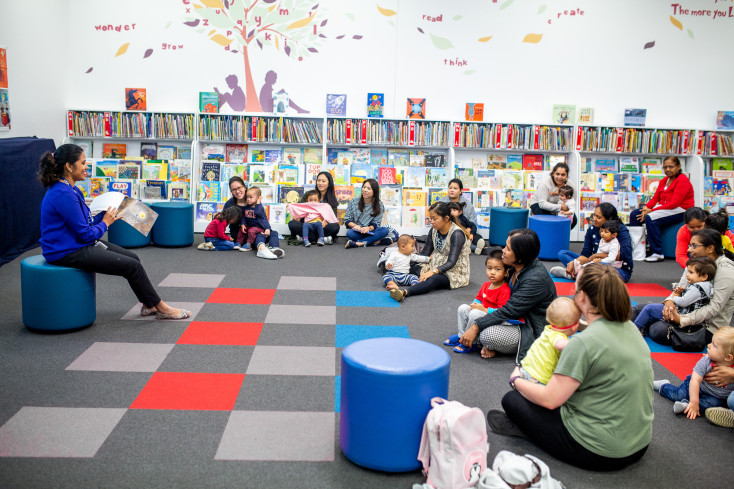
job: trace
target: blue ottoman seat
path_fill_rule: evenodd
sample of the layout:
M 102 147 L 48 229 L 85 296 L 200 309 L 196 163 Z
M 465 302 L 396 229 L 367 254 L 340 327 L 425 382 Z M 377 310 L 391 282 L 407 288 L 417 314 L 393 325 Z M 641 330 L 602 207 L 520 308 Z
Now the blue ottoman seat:
M 419 469 L 422 465 L 417 459 L 424 421 L 431 407 L 430 400 L 434 397 L 446 398 L 448 394 L 450 357 L 442 348 L 426 342 L 405 338 L 375 338 L 352 343 L 343 350 L 341 358 L 341 384 L 340 447 L 347 458 L 358 465 L 372 469 L 390 472 L 401 472 Z
M 117 220 L 108 229 L 108 241 L 119 246 L 126 248 L 136 248 L 150 245 L 152 232 L 145 236 L 126 222 L 121 220 Z
M 185 202 L 157 202 L 150 206 L 154 211 L 158 213 L 158 217 L 152 229 L 152 240 L 155 245 L 167 247 L 177 247 L 190 246 L 194 241 L 194 208 L 193 204 Z
M 509 232 L 515 229 L 527 228 L 529 211 L 528 209 L 505 207 L 492 207 L 490 210 L 489 235 L 489 241 L 491 245 L 505 246 Z
M 21 260 L 21 269 L 22 321 L 30 330 L 60 332 L 83 328 L 92 324 L 96 318 L 96 285 L 95 274 L 77 269 L 52 265 L 47 262 L 41 254 Z
M 529 229 L 535 231 L 539 238 L 541 244 L 539 258 L 545 260 L 552 260 L 557 261 L 559 251 L 569 249 L 570 245 L 570 234 L 572 219 L 563 216 L 541 215 L 534 215 L 529 217 Z
M 677 234 L 681 227 L 680 223 L 667 226 L 661 229 L 661 239 L 662 243 L 663 255 L 666 258 L 675 258 L 675 253 L 677 241 Z

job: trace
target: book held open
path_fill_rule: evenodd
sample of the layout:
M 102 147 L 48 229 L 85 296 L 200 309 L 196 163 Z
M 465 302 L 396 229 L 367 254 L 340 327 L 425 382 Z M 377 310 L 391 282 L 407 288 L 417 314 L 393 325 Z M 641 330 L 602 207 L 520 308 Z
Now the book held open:
M 158 214 L 148 206 L 140 201 L 126 196 L 119 192 L 107 192 L 100 195 L 93 200 L 90 205 L 90 211 L 93 215 L 105 211 L 110 207 L 117 208 L 118 212 L 117 214 L 122 220 L 126 222 L 145 236 L 148 235 L 158 216 Z

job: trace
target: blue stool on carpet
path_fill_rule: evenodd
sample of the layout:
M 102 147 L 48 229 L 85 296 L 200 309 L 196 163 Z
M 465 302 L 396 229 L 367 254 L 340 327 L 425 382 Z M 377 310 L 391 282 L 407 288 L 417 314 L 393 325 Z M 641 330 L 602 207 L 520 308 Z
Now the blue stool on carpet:
M 124 248 L 135 248 L 147 246 L 151 244 L 151 232 L 146 236 L 126 222 L 122 220 L 117 220 L 108 229 L 108 241 Z
M 34 331 L 61 332 L 83 328 L 91 325 L 96 320 L 96 283 L 95 274 L 77 269 L 52 265 L 47 262 L 41 254 L 21 260 L 21 269 L 22 320 L 25 326 Z
M 541 243 L 539 258 L 545 260 L 558 260 L 558 252 L 562 250 L 566 250 L 570 248 L 570 234 L 572 219 L 563 216 L 541 215 L 534 215 L 529 217 L 529 229 L 535 231 L 539 238 Z
M 514 229 L 527 228 L 529 211 L 528 209 L 504 207 L 494 207 L 490 208 L 489 237 L 489 244 L 503 246 L 506 244 L 508 233 Z
M 353 343 L 342 350 L 341 362 L 340 447 L 347 458 L 358 465 L 372 469 L 390 472 L 401 472 L 419 469 L 421 465 L 417 458 L 424 422 L 431 407 L 431 397 L 448 397 L 450 361 L 448 353 L 438 346 L 419 340 L 404 338 L 374 338 Z
M 156 202 L 150 206 L 158 215 L 157 219 L 152 229 L 152 240 L 155 245 L 167 247 L 179 247 L 190 246 L 194 241 L 194 208 L 193 204 L 186 202 Z
M 677 234 L 681 227 L 681 224 L 674 224 L 666 227 L 661 230 L 661 239 L 662 243 L 663 255 L 666 258 L 675 258 L 675 253 L 677 241 Z

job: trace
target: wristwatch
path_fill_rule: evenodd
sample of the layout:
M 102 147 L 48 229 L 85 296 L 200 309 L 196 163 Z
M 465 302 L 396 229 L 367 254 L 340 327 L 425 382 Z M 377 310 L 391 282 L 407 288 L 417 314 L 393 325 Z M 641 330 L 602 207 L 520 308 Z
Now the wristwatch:
M 515 381 L 519 378 L 523 378 L 522 377 L 518 375 L 510 378 L 509 383 L 509 384 L 513 390 L 516 390 L 515 383 L 514 385 Z
M 435 274 L 440 274 L 440 272 L 438 268 L 436 268 L 431 271 Z

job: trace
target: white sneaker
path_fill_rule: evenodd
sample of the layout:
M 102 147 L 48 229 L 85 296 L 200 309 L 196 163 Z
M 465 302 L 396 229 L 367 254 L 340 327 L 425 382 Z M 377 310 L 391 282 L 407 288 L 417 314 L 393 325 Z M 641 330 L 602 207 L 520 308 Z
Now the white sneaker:
M 485 240 L 482 238 L 480 238 L 477 242 L 475 250 L 475 254 L 480 255 L 482 254 L 482 250 L 484 249 L 485 245 Z
M 205 242 L 201 242 L 197 247 L 198 250 L 207 250 L 208 248 L 208 246 L 206 246 L 210 243 Z
M 557 267 L 552 267 L 549 273 L 553 276 L 560 278 L 562 278 L 571 279 L 572 277 L 567 273 L 565 268 L 564 267 L 556 266 Z
M 674 402 L 673 411 L 676 415 L 677 414 L 683 413 L 686 409 L 688 407 L 689 403 L 688 401 L 676 401 Z
M 299 235 L 296 235 L 296 238 L 299 243 L 303 243 L 303 237 Z
M 333 243 L 333 238 L 330 236 L 326 236 L 324 239 L 324 243 L 327 245 L 332 245 Z
M 657 380 L 653 382 L 653 386 L 654 390 L 659 392 L 661 387 L 666 384 L 670 383 L 668 379 L 660 379 L 662 380 Z
M 659 254 L 654 253 L 647 257 L 645 259 L 646 262 L 660 262 L 664 261 L 664 256 Z
M 705 416 L 709 421 L 718 426 L 726 428 L 734 428 L 734 411 L 725 407 L 712 407 L 705 410 Z
M 257 257 L 263 258 L 271 260 L 276 260 L 277 256 L 269 249 L 266 247 L 264 247 L 257 251 Z
M 285 251 L 278 247 L 268 247 L 269 250 L 278 258 L 283 258 L 285 254 Z

